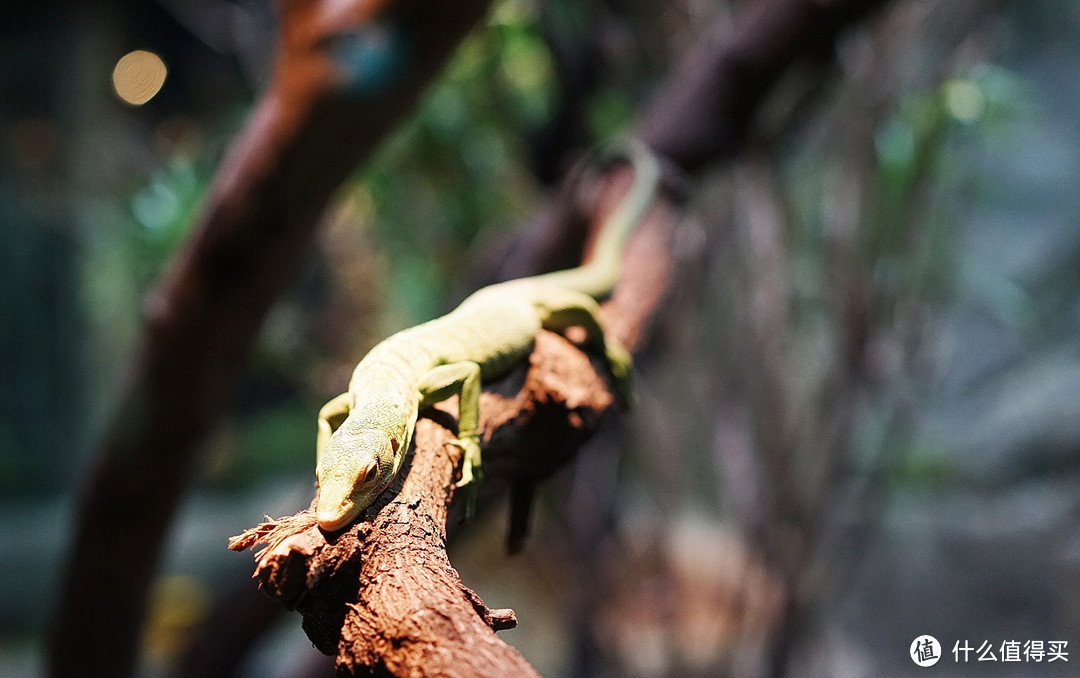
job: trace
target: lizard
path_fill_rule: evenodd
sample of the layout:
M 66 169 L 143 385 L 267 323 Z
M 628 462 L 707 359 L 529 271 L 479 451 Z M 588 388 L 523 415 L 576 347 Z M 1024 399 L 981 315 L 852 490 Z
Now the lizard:
M 624 198 L 601 226 L 589 263 L 575 268 L 493 284 L 475 291 L 448 314 L 394 334 L 375 345 L 356 365 L 346 391 L 323 405 L 318 416 L 316 475 L 319 493 L 316 508 L 316 524 L 327 533 L 341 530 L 356 520 L 397 475 L 409 447 L 419 410 L 458 394 L 458 433 L 454 444 L 462 450 L 462 472 L 456 487 L 470 486 L 471 497 L 482 475 L 479 432 L 479 399 L 481 384 L 505 375 L 531 352 L 536 334 L 541 328 L 559 332 L 576 325 L 585 329 L 586 343 L 604 354 L 620 393 L 627 393 L 632 357 L 618 341 L 605 335 L 597 315 L 598 299 L 609 294 L 619 278 L 624 245 L 649 208 L 660 184 L 660 163 L 642 142 L 631 142 L 627 152 L 635 177 Z

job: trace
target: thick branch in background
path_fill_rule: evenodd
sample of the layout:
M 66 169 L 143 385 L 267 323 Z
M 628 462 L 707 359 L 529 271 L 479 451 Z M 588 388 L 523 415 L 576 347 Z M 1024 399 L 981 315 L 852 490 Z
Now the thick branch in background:
M 788 68 L 802 57 L 829 55 L 839 34 L 846 28 L 890 0 L 760 0 L 744 4 L 744 10 L 734 23 L 722 22 L 710 30 L 705 39 L 691 50 L 645 115 L 641 136 L 655 150 L 690 171 L 732 156 L 742 148 L 762 102 Z
M 328 53 L 330 38 L 353 30 L 388 3 L 289 1 L 280 2 L 282 36 L 273 79 L 234 148 L 216 175 L 202 219 L 147 303 L 147 328 L 126 393 L 97 449 L 78 503 L 75 538 L 59 594 L 48 651 L 51 676 L 79 676 L 92 666 L 96 676 L 123 676 L 132 674 L 150 581 L 158 561 L 167 528 L 200 460 L 199 446 L 228 405 L 267 309 L 294 280 L 319 218 L 333 191 L 391 128 L 411 111 L 416 99 L 463 36 L 487 10 L 485 0 L 433 4 L 404 2 L 394 8 L 396 20 L 414 48 L 408 68 L 372 101 L 341 94 L 342 76 Z

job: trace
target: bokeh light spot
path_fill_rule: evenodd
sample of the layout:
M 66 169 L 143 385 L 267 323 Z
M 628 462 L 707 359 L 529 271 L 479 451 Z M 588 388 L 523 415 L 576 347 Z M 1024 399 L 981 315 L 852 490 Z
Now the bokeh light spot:
M 970 80 L 962 79 L 953 79 L 945 85 L 945 103 L 953 117 L 962 122 L 970 123 L 979 119 L 983 113 L 986 105 L 985 97 L 978 84 Z
M 134 105 L 142 105 L 151 99 L 160 89 L 164 82 L 167 70 L 162 60 L 154 53 L 142 50 L 137 50 L 124 55 L 117 63 L 113 71 L 113 85 L 118 96 L 127 103 Z

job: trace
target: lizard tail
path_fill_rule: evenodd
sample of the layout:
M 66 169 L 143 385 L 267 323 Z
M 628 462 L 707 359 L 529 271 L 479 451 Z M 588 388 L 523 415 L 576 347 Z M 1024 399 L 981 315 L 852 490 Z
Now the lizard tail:
M 659 161 L 647 146 L 639 140 L 631 140 L 624 151 L 634 169 L 634 181 L 621 202 L 601 227 L 589 262 L 579 267 L 537 276 L 542 280 L 564 288 L 572 289 L 599 299 L 609 294 L 616 284 L 621 274 L 623 253 L 630 236 L 644 217 L 652 203 L 660 184 L 661 172 Z

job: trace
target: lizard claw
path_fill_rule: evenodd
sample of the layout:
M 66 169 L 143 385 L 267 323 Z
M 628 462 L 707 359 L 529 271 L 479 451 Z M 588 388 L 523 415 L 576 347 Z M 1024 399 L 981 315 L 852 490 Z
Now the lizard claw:
M 455 490 L 464 489 L 466 493 L 465 502 L 465 520 L 471 520 L 475 514 L 479 486 L 483 476 L 481 464 L 481 456 L 478 436 L 474 435 L 453 440 L 448 443 L 462 450 L 463 454 L 461 477 L 454 486 Z

